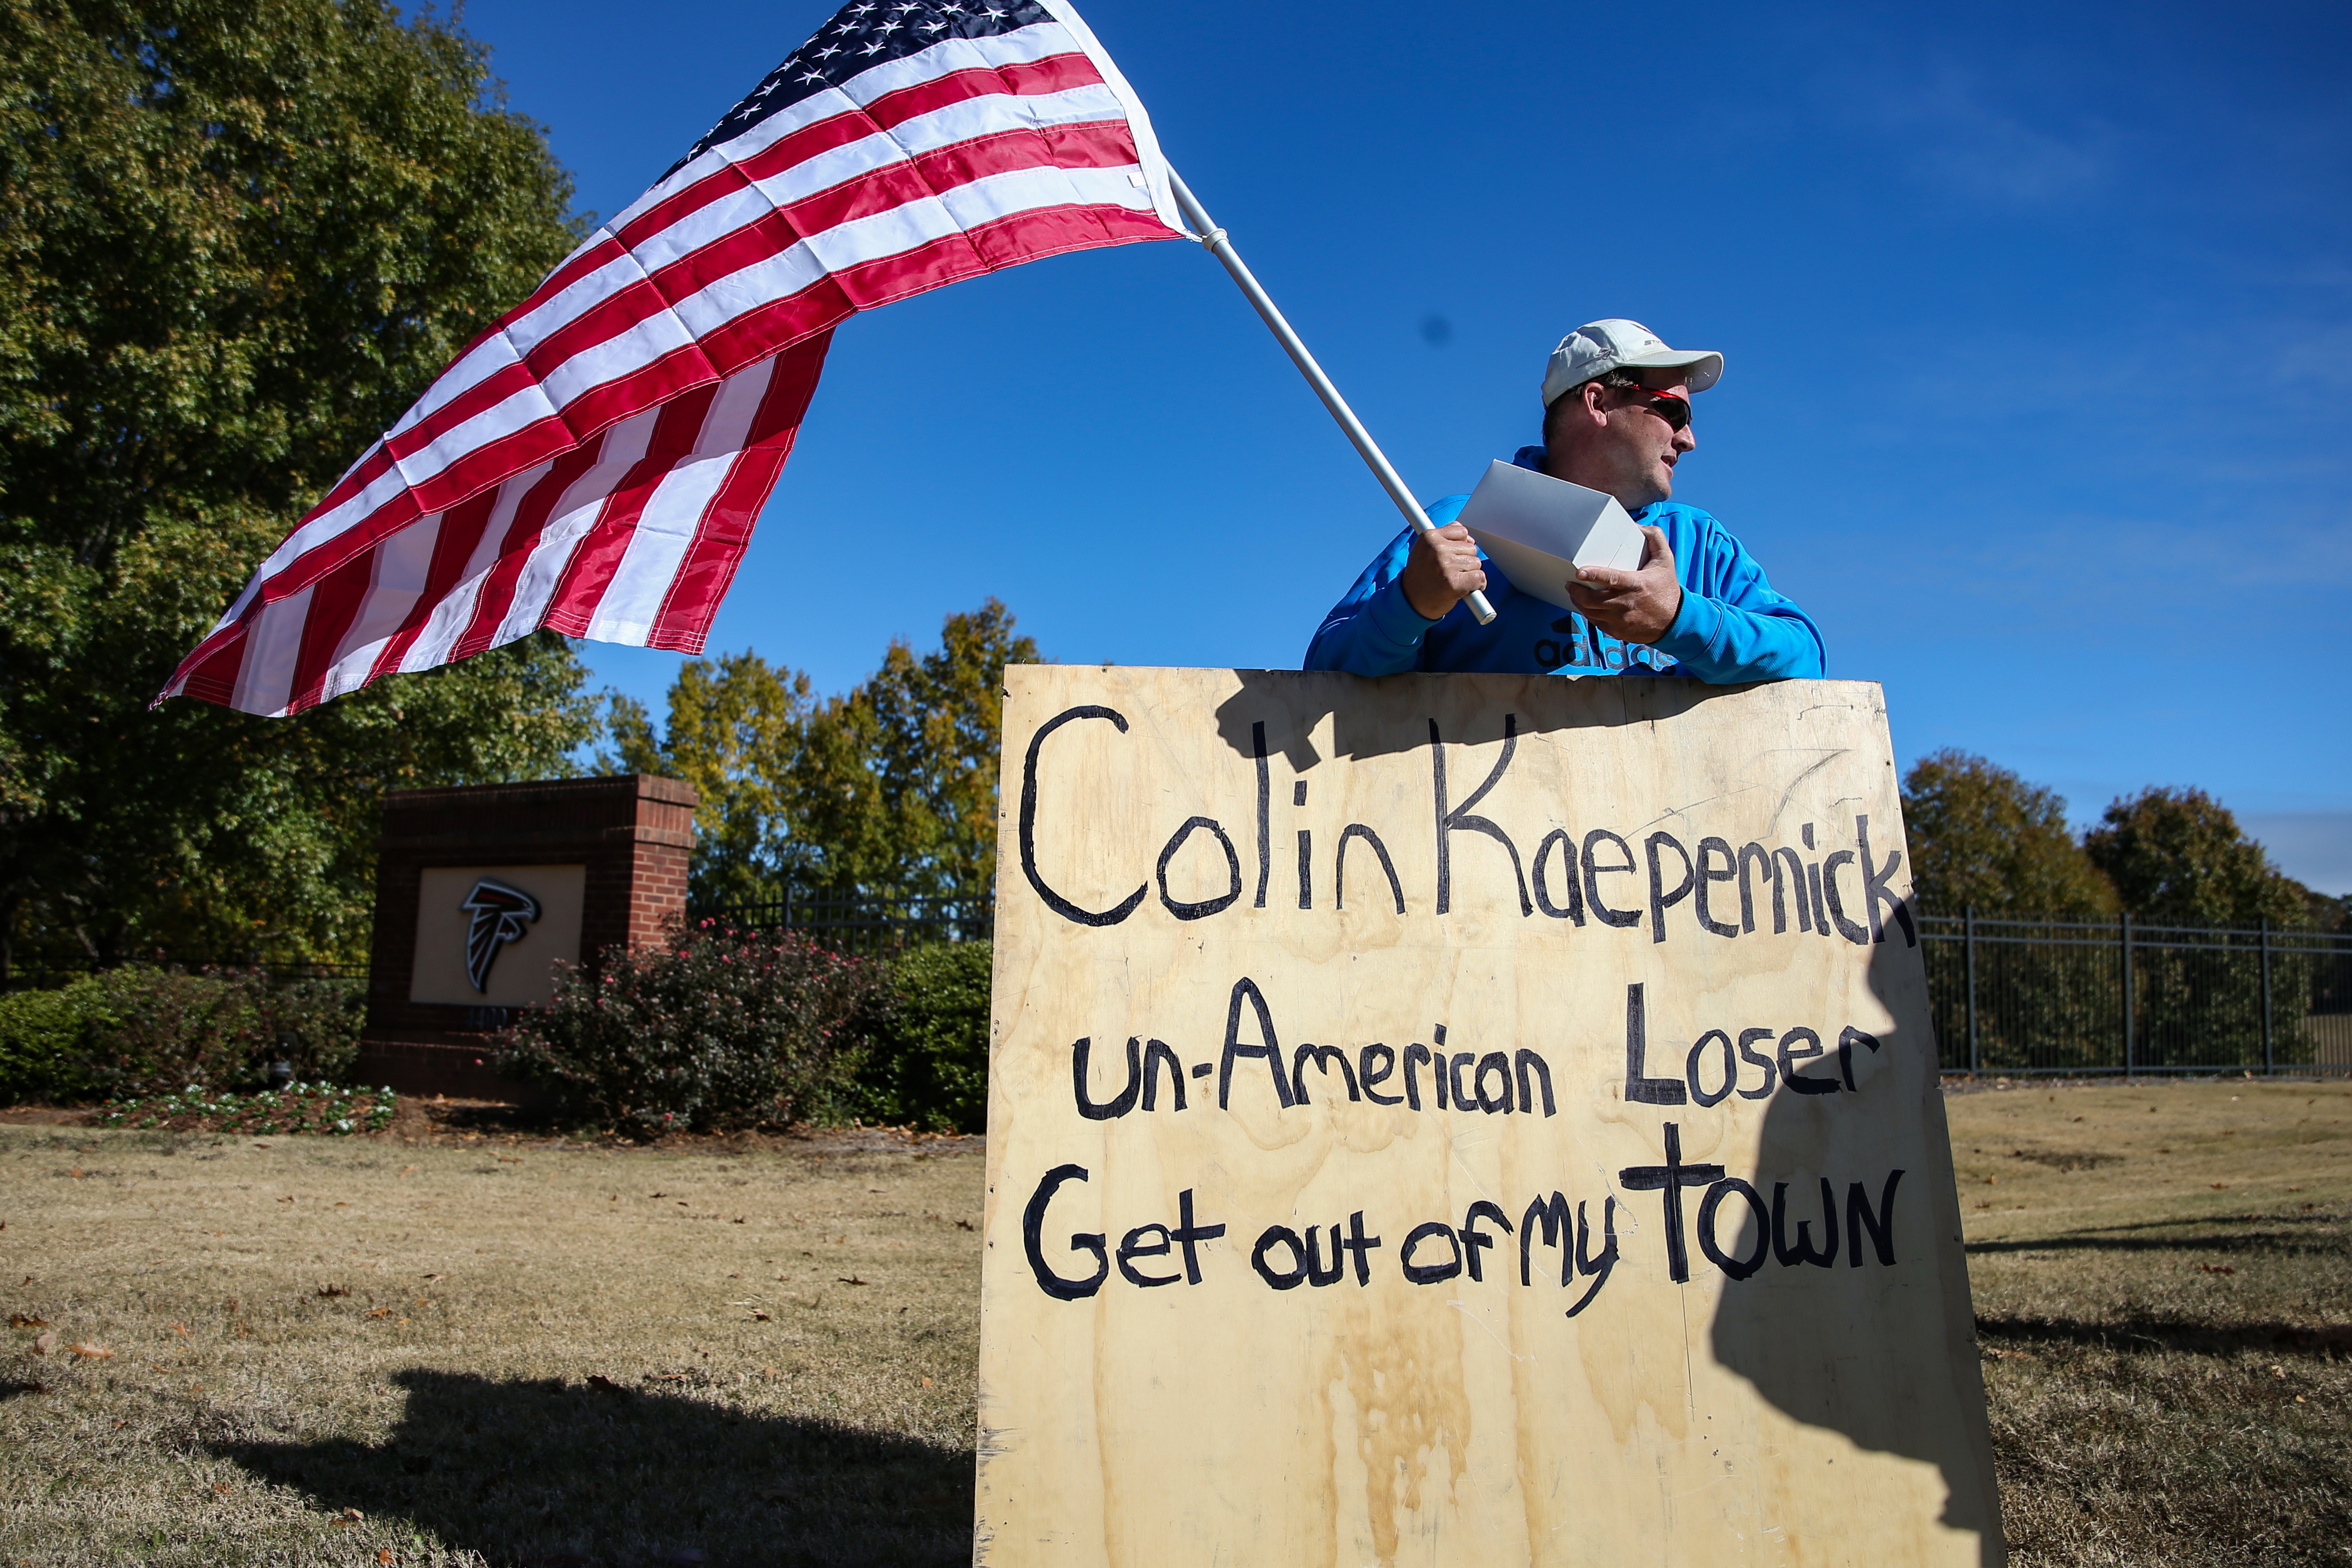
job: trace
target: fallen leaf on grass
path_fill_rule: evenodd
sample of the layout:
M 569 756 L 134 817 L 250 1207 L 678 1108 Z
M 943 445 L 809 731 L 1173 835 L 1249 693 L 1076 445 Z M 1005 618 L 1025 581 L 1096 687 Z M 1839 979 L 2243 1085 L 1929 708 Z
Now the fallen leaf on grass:
M 731 1219 L 731 1223 L 740 1224 L 738 1225 L 746 1223 L 746 1217 L 739 1216 Z
M 226 1496 L 230 1493 L 231 1489 L 228 1483 L 217 1481 L 213 1484 L 213 1489 L 216 1494 Z
M 346 1297 L 351 1293 L 348 1287 L 341 1284 L 323 1284 L 317 1288 L 316 1295 L 324 1298 Z
M 975 1230 L 976 1227 L 968 1219 L 959 1218 L 956 1222 L 957 1226 L 963 1230 L 970 1231 Z
M 111 1349 L 91 1343 L 77 1343 L 68 1346 L 69 1353 L 81 1359 L 110 1359 L 115 1354 Z
M 54 1331 L 47 1331 L 37 1334 L 32 1343 L 32 1352 L 37 1355 L 47 1355 L 57 1346 L 58 1336 Z
M 184 1324 L 175 1322 L 170 1325 L 171 1331 L 184 1337 L 187 1336 L 189 1332 Z
M 761 1322 L 766 1322 L 771 1321 L 771 1315 L 768 1312 L 761 1310 L 755 1310 L 751 1312 L 751 1321 Z
M 329 1522 L 333 1526 L 346 1527 L 362 1522 L 365 1517 L 362 1511 L 355 1508 L 346 1508 L 340 1513 L 332 1517 Z
M 385 1318 L 393 1315 L 393 1309 L 387 1306 L 374 1309 L 364 1314 L 365 1318 L 373 1320 Z
M 9 1322 L 11 1328 L 44 1328 L 49 1326 L 47 1320 L 35 1316 L 19 1313 L 11 1315 Z
M 496 1157 L 499 1163 L 522 1163 L 521 1157 L 518 1156 L 498 1155 Z
M 854 1276 L 837 1277 L 837 1281 L 855 1286 L 866 1286 L 868 1282 L 860 1278 Z
M 926 1375 L 919 1378 L 920 1386 L 927 1388 L 933 1386 L 934 1381 L 932 1377 Z
M 2200 1270 L 2206 1273 L 2215 1275 L 2233 1275 L 2236 1271 L 2233 1265 L 2199 1264 Z
M 389 1568 L 396 1562 L 394 1554 L 391 1549 L 387 1547 L 380 1550 L 375 1560 L 378 1563 L 385 1568 Z
M 2210 1184 L 2213 1190 L 2221 1190 L 2226 1188 L 2227 1184 L 2223 1182 L 2217 1182 Z
M 81 1179 L 85 1173 L 81 1168 L 77 1166 L 69 1169 L 68 1175 L 71 1179 Z
M 429 1281 L 438 1280 L 446 1276 L 436 1272 L 428 1272 L 419 1277 Z

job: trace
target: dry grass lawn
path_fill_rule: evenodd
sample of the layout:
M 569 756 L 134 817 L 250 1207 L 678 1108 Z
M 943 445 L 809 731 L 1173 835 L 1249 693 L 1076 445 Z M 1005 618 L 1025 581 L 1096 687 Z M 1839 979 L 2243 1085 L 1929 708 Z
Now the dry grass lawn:
M 0 1279 L 11 1313 L 51 1325 L 18 1327 L 0 1375 L 0 1561 L 14 1564 L 968 1563 L 982 1161 L 977 1145 L 851 1136 L 734 1154 L 552 1148 L 519 1141 L 409 1145 L 396 1139 L 239 1138 L 0 1127 Z M 25 1353 L 49 1331 L 58 1342 L 44 1357 Z
M 968 1562 L 982 1160 L 977 1144 L 853 1135 L 728 1149 L 624 1151 L 513 1140 L 243 1139 L 0 1125 L 0 1290 L 18 1319 L 0 1356 L 0 1564 L 952 1563 Z M 2244 1083 L 1986 1089 L 1949 1100 L 2013 1560 L 2021 1565 L 2352 1563 L 2352 1086 Z
M 1948 1102 L 2012 1562 L 2021 1565 L 2352 1564 L 2352 1085 L 2242 1082 L 2072 1087 L 2024 1083 L 1952 1096 Z

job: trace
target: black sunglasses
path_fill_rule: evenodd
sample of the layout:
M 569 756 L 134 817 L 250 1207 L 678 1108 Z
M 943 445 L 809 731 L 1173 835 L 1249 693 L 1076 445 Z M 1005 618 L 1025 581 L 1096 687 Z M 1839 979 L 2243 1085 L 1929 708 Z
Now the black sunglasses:
M 1692 408 L 1686 398 L 1675 393 L 1635 386 L 1624 389 L 1642 401 L 1639 405 L 1647 409 L 1661 418 L 1675 432 L 1685 431 L 1692 423 Z

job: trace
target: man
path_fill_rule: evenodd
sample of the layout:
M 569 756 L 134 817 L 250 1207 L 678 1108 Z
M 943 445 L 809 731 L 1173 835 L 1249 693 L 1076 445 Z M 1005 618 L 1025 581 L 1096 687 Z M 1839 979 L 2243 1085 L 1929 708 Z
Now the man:
M 1824 675 L 1826 661 L 1819 630 L 1794 602 L 1775 591 L 1739 541 L 1708 513 L 1670 500 L 1675 464 L 1695 447 L 1690 397 L 1716 384 L 1724 365 L 1719 352 L 1676 352 L 1636 322 L 1613 319 L 1587 323 L 1564 340 L 1551 356 L 1544 381 L 1543 445 L 1520 448 L 1515 464 L 1614 496 L 1641 527 L 1646 544 L 1637 570 L 1589 569 L 1568 590 L 1572 613 L 1515 589 L 1455 519 L 1469 497 L 1452 495 L 1427 507 L 1435 533 L 1407 528 L 1367 569 L 1314 635 L 1305 666 L 1374 675 L 1416 671 L 1680 674 L 1718 684 Z M 1463 600 L 1483 588 L 1497 614 L 1481 627 Z

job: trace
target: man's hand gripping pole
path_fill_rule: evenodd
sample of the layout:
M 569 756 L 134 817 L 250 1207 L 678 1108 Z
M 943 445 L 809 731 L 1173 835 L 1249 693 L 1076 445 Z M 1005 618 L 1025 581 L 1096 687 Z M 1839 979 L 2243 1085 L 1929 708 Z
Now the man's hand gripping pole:
M 1415 528 L 1424 533 L 1435 531 L 1433 525 L 1356 415 L 1234 248 L 1225 231 L 1216 225 L 1181 179 L 1171 169 L 1170 177 L 1173 195 L 1194 236 L 1220 260 L 1361 456 L 1395 505 Z M 1496 612 L 1483 592 L 1475 591 L 1466 597 L 1473 614 L 1482 625 L 1494 622 Z

